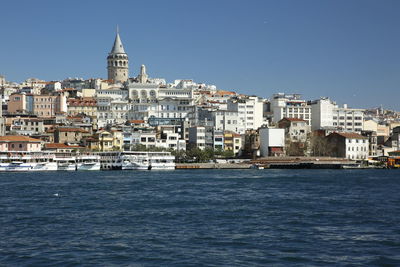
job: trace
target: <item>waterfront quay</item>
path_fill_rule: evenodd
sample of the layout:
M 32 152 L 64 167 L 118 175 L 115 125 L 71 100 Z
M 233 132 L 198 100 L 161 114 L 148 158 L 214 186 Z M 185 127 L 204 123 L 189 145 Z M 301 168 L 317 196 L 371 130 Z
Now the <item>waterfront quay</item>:
M 331 169 L 354 168 L 362 168 L 361 164 L 357 162 L 342 158 L 320 157 L 268 157 L 255 160 L 245 161 L 232 161 L 209 163 L 176 163 L 176 169 L 248 169 L 252 168 L 259 169 L 271 168 L 292 169 Z

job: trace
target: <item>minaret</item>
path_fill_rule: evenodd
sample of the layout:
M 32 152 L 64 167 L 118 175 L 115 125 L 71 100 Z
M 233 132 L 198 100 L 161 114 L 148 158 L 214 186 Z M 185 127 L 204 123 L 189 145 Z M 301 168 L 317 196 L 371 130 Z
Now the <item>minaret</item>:
M 146 69 L 145 65 L 141 65 L 140 74 L 138 76 L 138 82 L 141 83 L 147 83 L 148 77 L 148 75 L 146 73 Z
M 113 80 L 115 83 L 120 82 L 124 82 L 128 80 L 129 76 L 129 69 L 128 62 L 129 64 L 128 56 L 125 52 L 119 35 L 119 31 L 117 27 L 117 31 L 113 47 L 107 58 L 108 79 Z

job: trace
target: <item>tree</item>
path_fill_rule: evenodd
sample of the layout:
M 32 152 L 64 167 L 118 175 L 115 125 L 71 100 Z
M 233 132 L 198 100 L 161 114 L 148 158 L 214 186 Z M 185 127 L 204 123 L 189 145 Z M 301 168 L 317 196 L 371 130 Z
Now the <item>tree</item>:
M 196 147 L 197 148 L 192 148 L 188 150 L 187 149 L 187 153 L 188 159 L 191 159 L 195 161 L 196 162 L 207 162 L 212 159 L 213 159 L 212 149 L 210 150 L 207 149 L 203 150 L 200 149 Z
M 183 162 L 187 161 L 187 156 L 188 158 L 186 151 L 184 150 L 175 150 L 171 151 L 171 153 L 174 157 L 175 155 L 175 161 L 178 162 Z
M 333 148 L 331 144 L 330 144 L 325 136 L 319 136 L 313 135 L 315 136 L 312 136 L 310 141 L 311 149 L 311 154 L 314 156 L 330 156 L 333 150 Z
M 289 140 L 287 140 L 285 150 L 286 148 L 286 155 L 289 156 L 305 156 L 306 144 L 302 142 L 292 142 Z
M 231 150 L 224 150 L 222 156 L 225 158 L 233 158 L 234 156 L 234 152 Z

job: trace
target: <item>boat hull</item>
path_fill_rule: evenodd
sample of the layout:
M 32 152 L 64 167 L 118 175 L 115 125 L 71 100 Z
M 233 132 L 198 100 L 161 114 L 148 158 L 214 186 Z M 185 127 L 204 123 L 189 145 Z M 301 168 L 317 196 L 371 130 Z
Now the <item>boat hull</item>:
M 76 169 L 79 171 L 96 171 L 100 170 L 101 165 L 100 162 L 94 162 L 92 163 L 77 163 L 77 165 Z

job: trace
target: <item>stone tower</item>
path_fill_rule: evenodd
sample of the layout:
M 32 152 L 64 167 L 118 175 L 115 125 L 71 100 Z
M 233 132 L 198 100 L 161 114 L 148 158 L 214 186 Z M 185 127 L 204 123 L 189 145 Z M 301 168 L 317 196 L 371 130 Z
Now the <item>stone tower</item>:
M 141 65 L 140 73 L 137 78 L 139 83 L 147 83 L 148 77 L 148 75 L 146 73 L 146 69 L 145 65 Z
M 128 62 L 129 64 L 128 56 L 125 52 L 120 38 L 118 28 L 117 31 L 113 47 L 107 58 L 108 79 L 114 81 L 115 83 L 120 82 L 126 82 L 129 77 L 129 69 Z

